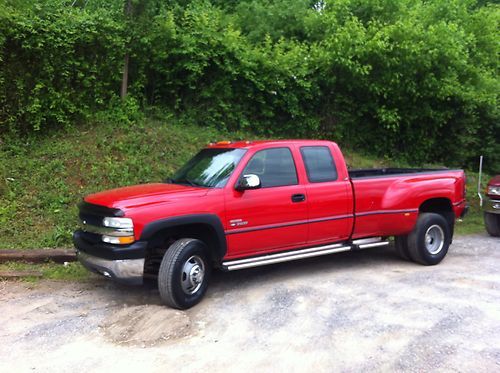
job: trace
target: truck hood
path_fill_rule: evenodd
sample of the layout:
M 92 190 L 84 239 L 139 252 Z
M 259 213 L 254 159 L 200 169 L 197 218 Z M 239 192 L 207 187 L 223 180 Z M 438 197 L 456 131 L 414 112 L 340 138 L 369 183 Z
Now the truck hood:
M 201 197 L 207 194 L 208 188 L 193 187 L 175 184 L 157 183 L 152 183 L 123 187 L 109 190 L 89 195 L 84 198 L 86 202 L 103 206 L 125 210 L 142 206 L 159 203 L 171 202 L 183 198 Z

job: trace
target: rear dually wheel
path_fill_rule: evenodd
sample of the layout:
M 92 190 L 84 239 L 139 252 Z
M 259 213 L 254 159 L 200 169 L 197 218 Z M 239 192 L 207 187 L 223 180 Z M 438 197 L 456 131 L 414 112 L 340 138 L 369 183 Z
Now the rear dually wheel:
M 435 213 L 423 213 L 419 215 L 415 228 L 408 236 L 408 252 L 412 260 L 424 265 L 435 265 L 441 262 L 446 255 L 451 241 L 451 230 L 448 222 L 442 215 Z
M 394 239 L 394 243 L 396 252 L 398 256 L 405 260 L 406 260 L 410 261 L 411 259 L 409 254 L 408 243 L 408 236 L 406 235 L 403 235 L 399 236 L 395 236 Z

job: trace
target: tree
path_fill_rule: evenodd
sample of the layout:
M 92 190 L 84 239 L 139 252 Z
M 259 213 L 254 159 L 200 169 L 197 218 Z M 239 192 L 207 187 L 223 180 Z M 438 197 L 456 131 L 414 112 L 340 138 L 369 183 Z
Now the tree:
M 128 87 L 129 67 L 129 63 L 130 57 L 128 48 L 125 53 L 124 60 L 122 80 L 120 94 L 121 99 L 123 100 L 126 98 L 127 94 Z M 127 19 L 131 16 L 132 10 L 132 5 L 131 0 L 127 0 L 125 1 L 124 12 L 125 16 Z

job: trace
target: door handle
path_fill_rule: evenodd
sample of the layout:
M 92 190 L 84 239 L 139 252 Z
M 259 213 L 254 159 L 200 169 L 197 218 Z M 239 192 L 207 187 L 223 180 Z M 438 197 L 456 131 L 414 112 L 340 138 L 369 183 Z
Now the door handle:
M 306 198 L 304 194 L 293 194 L 291 197 L 292 202 L 301 202 L 305 201 Z

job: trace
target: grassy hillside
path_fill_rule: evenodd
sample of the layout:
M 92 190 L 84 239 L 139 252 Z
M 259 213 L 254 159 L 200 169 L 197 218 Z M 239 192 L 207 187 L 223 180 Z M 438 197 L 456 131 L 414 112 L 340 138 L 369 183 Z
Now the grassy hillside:
M 82 129 L 71 129 L 54 131 L 48 136 L 32 137 L 23 143 L 6 141 L 1 147 L 2 182 L 0 200 L 0 248 L 24 248 L 69 246 L 71 242 L 71 233 L 76 227 L 77 204 L 84 195 L 109 188 L 140 183 L 161 181 L 181 165 L 198 149 L 211 141 L 229 136 L 211 129 L 182 125 L 171 125 L 154 121 L 142 121 L 134 125 L 120 126 L 108 123 L 90 124 Z
M 89 124 L 84 127 L 53 131 L 48 136 L 33 136 L 24 141 L 0 140 L 0 198 L 0 248 L 71 247 L 71 234 L 77 224 L 77 204 L 84 195 L 109 188 L 140 183 L 161 181 L 173 172 L 201 147 L 211 141 L 223 139 L 250 138 L 255 136 L 243 133 L 227 133 L 208 128 L 197 127 L 189 124 L 171 124 L 165 121 L 148 120 L 122 126 L 110 123 Z M 352 167 L 362 167 L 402 165 L 388 159 L 380 160 L 346 150 L 348 164 Z M 481 216 L 476 208 L 463 225 L 459 223 L 457 231 L 469 233 L 483 230 Z M 469 175 L 471 196 L 475 178 Z

